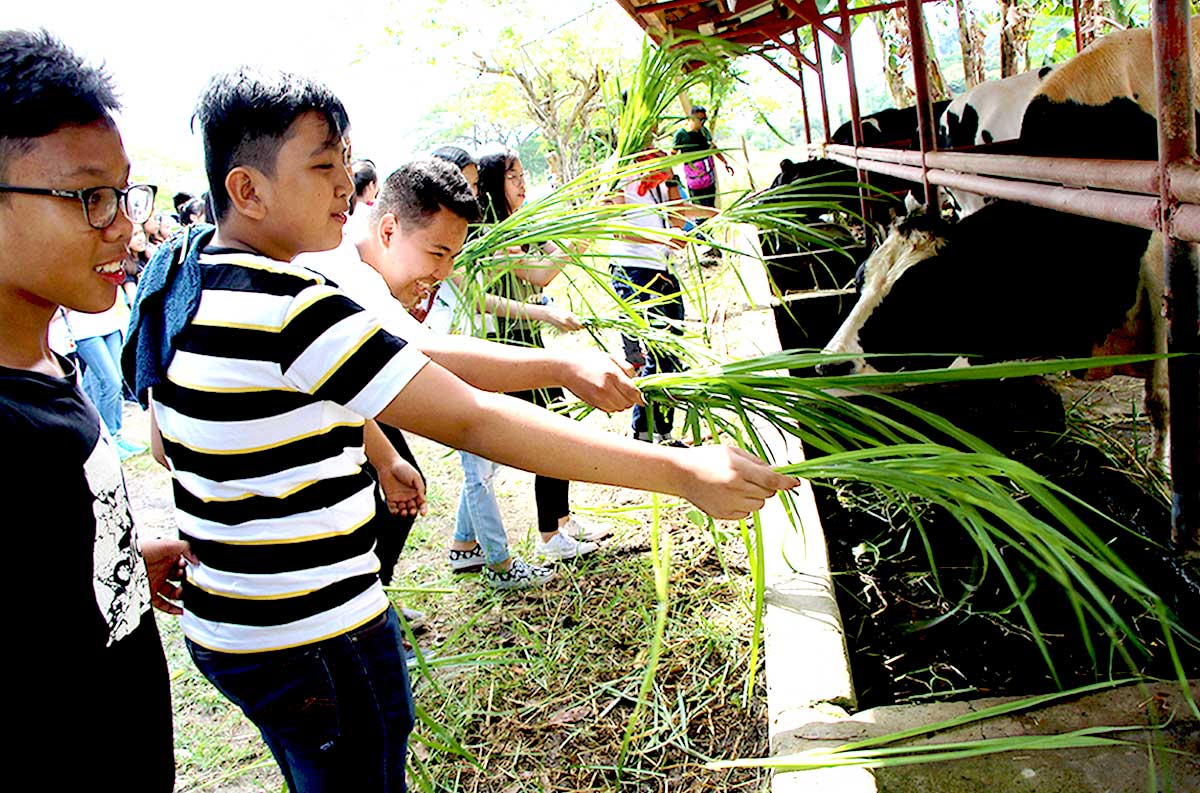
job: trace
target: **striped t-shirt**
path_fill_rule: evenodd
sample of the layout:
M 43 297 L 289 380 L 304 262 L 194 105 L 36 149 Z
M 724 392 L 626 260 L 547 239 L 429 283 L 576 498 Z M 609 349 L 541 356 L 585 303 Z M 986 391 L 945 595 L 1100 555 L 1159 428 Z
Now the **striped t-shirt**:
M 345 633 L 379 615 L 388 605 L 378 580 L 373 537 L 366 527 L 375 512 L 374 484 L 364 469 L 363 423 L 379 414 L 428 360 L 420 351 L 381 329 L 378 321 L 321 276 L 302 267 L 243 252 L 210 249 L 201 254 L 202 290 L 197 313 L 179 337 L 165 382 L 152 389 L 153 407 L 174 480 L 174 497 L 181 538 L 188 540 L 200 563 L 190 566 L 184 586 L 182 627 L 189 639 L 206 648 L 229 652 L 253 652 L 302 645 Z

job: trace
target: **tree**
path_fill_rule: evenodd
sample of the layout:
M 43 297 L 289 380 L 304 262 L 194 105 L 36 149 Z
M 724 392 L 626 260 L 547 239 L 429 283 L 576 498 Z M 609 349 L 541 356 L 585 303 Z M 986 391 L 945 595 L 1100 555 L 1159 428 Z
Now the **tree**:
M 591 120 L 603 103 L 602 89 L 607 78 L 601 67 L 593 65 L 586 71 L 577 71 L 568 65 L 558 74 L 531 61 L 522 69 L 510 62 L 489 62 L 484 56 L 476 54 L 479 73 L 503 76 L 515 81 L 524 99 L 528 113 L 542 134 L 547 150 L 547 162 L 558 184 L 562 184 L 577 176 L 590 147 L 585 144 L 591 133 Z
M 983 57 L 984 40 L 985 35 L 977 17 L 967 8 L 964 0 L 954 0 L 966 90 L 986 80 Z
M 1035 10 L 1030 4 L 1022 4 L 1020 0 L 1000 0 L 1000 30 L 1001 78 L 1013 77 L 1028 68 L 1028 48 L 1033 29 L 1032 23 Z
M 399 50 L 418 54 L 426 67 L 435 66 L 437 82 L 449 86 L 435 113 L 425 117 L 431 144 L 459 140 L 479 143 L 482 136 L 525 152 L 536 143 L 539 162 L 544 158 L 560 184 L 593 159 L 598 147 L 595 138 L 603 133 L 607 78 L 635 60 L 643 34 L 615 2 L 584 7 L 556 0 L 407 0 L 402 4 L 404 20 L 389 31 Z
M 907 15 L 899 8 L 871 15 L 884 52 L 884 76 L 894 107 L 906 107 L 915 104 L 914 90 L 909 87 L 905 74 L 913 62 Z M 924 26 L 928 64 L 927 72 L 931 97 L 935 101 L 949 96 L 933 45 L 927 22 Z

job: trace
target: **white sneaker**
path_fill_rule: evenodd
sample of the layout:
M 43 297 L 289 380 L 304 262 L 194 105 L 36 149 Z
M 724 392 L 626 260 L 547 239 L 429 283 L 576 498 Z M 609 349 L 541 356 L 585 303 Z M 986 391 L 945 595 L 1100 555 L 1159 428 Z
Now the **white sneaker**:
M 595 542 L 579 541 L 569 536 L 560 529 L 549 541 L 545 542 L 538 540 L 537 547 L 538 552 L 543 558 L 559 560 L 577 558 L 596 551 L 599 547 Z
M 578 522 L 574 517 L 570 517 L 567 522 L 559 528 L 560 533 L 564 534 L 570 538 L 580 541 L 593 541 L 605 538 L 611 534 L 611 529 L 604 527 L 592 526 Z

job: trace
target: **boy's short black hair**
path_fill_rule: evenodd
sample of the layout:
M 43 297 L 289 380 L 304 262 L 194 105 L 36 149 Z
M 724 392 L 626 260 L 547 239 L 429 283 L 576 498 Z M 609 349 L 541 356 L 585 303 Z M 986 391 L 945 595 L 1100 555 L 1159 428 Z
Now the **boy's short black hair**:
M 405 229 L 427 226 L 442 207 L 469 222 L 477 222 L 481 216 L 480 207 L 466 179 L 454 165 L 439 159 L 423 159 L 404 164 L 387 177 L 372 209 L 372 222 L 376 221 L 388 212 L 394 214 Z
M 477 165 L 475 158 L 463 148 L 455 146 L 443 146 L 431 152 L 430 157 L 440 159 L 449 162 L 462 170 L 471 165 Z
M 238 166 L 251 166 L 273 178 L 278 151 L 288 138 L 288 131 L 297 118 L 307 112 L 317 112 L 327 123 L 330 143 L 343 137 L 349 128 L 348 114 L 339 99 L 324 85 L 302 76 L 281 72 L 268 72 L 242 67 L 233 71 L 218 74 L 213 77 L 199 99 L 194 118 L 199 121 L 205 152 L 205 165 L 214 213 L 218 220 L 223 219 L 232 205 L 223 181 L 229 172 Z
M 375 165 L 371 160 L 363 159 L 353 161 L 351 168 L 353 176 L 356 196 L 361 199 L 366 188 L 372 183 L 377 181 L 378 177 L 378 173 Z
M 29 151 L 34 139 L 46 136 L 65 126 L 87 124 L 100 120 L 111 120 L 111 113 L 120 108 L 110 76 L 102 68 L 85 65 L 82 59 L 47 31 L 0 30 L 0 179 L 4 178 L 9 162 L 14 156 Z

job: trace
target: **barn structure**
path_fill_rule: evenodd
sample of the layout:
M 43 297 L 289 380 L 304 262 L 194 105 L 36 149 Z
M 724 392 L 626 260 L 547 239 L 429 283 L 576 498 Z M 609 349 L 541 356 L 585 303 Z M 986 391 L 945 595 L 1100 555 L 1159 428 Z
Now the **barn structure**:
M 1200 553 L 1200 294 L 1195 243 L 1200 241 L 1200 171 L 1197 167 L 1195 120 L 1191 88 L 1188 0 L 1150 0 L 1159 102 L 1159 161 L 1103 161 L 985 153 L 986 147 L 938 152 L 926 66 L 928 62 L 922 6 L 929 0 L 852 4 L 847 0 L 817 4 L 816 0 L 616 0 L 655 40 L 660 42 L 673 33 L 695 33 L 734 42 L 763 57 L 799 87 L 807 135 L 810 103 L 801 74 L 806 68 L 816 74 L 824 130 L 831 132 L 820 41 L 825 36 L 844 51 L 854 145 L 817 144 L 820 155 L 859 169 L 861 181 L 870 173 L 885 174 L 923 184 L 927 205 L 935 206 L 938 185 L 1069 213 L 1163 232 L 1167 278 L 1165 310 L 1169 323 L 1169 352 L 1182 354 L 1169 362 L 1173 482 L 1172 535 L 1183 551 Z M 856 15 L 905 8 L 913 60 L 919 139 L 913 150 L 863 147 L 850 19 Z M 811 29 L 812 43 L 804 47 L 798 31 Z M 1079 0 L 1074 0 L 1077 48 L 1079 44 Z M 780 55 L 793 59 L 793 71 L 781 64 Z

